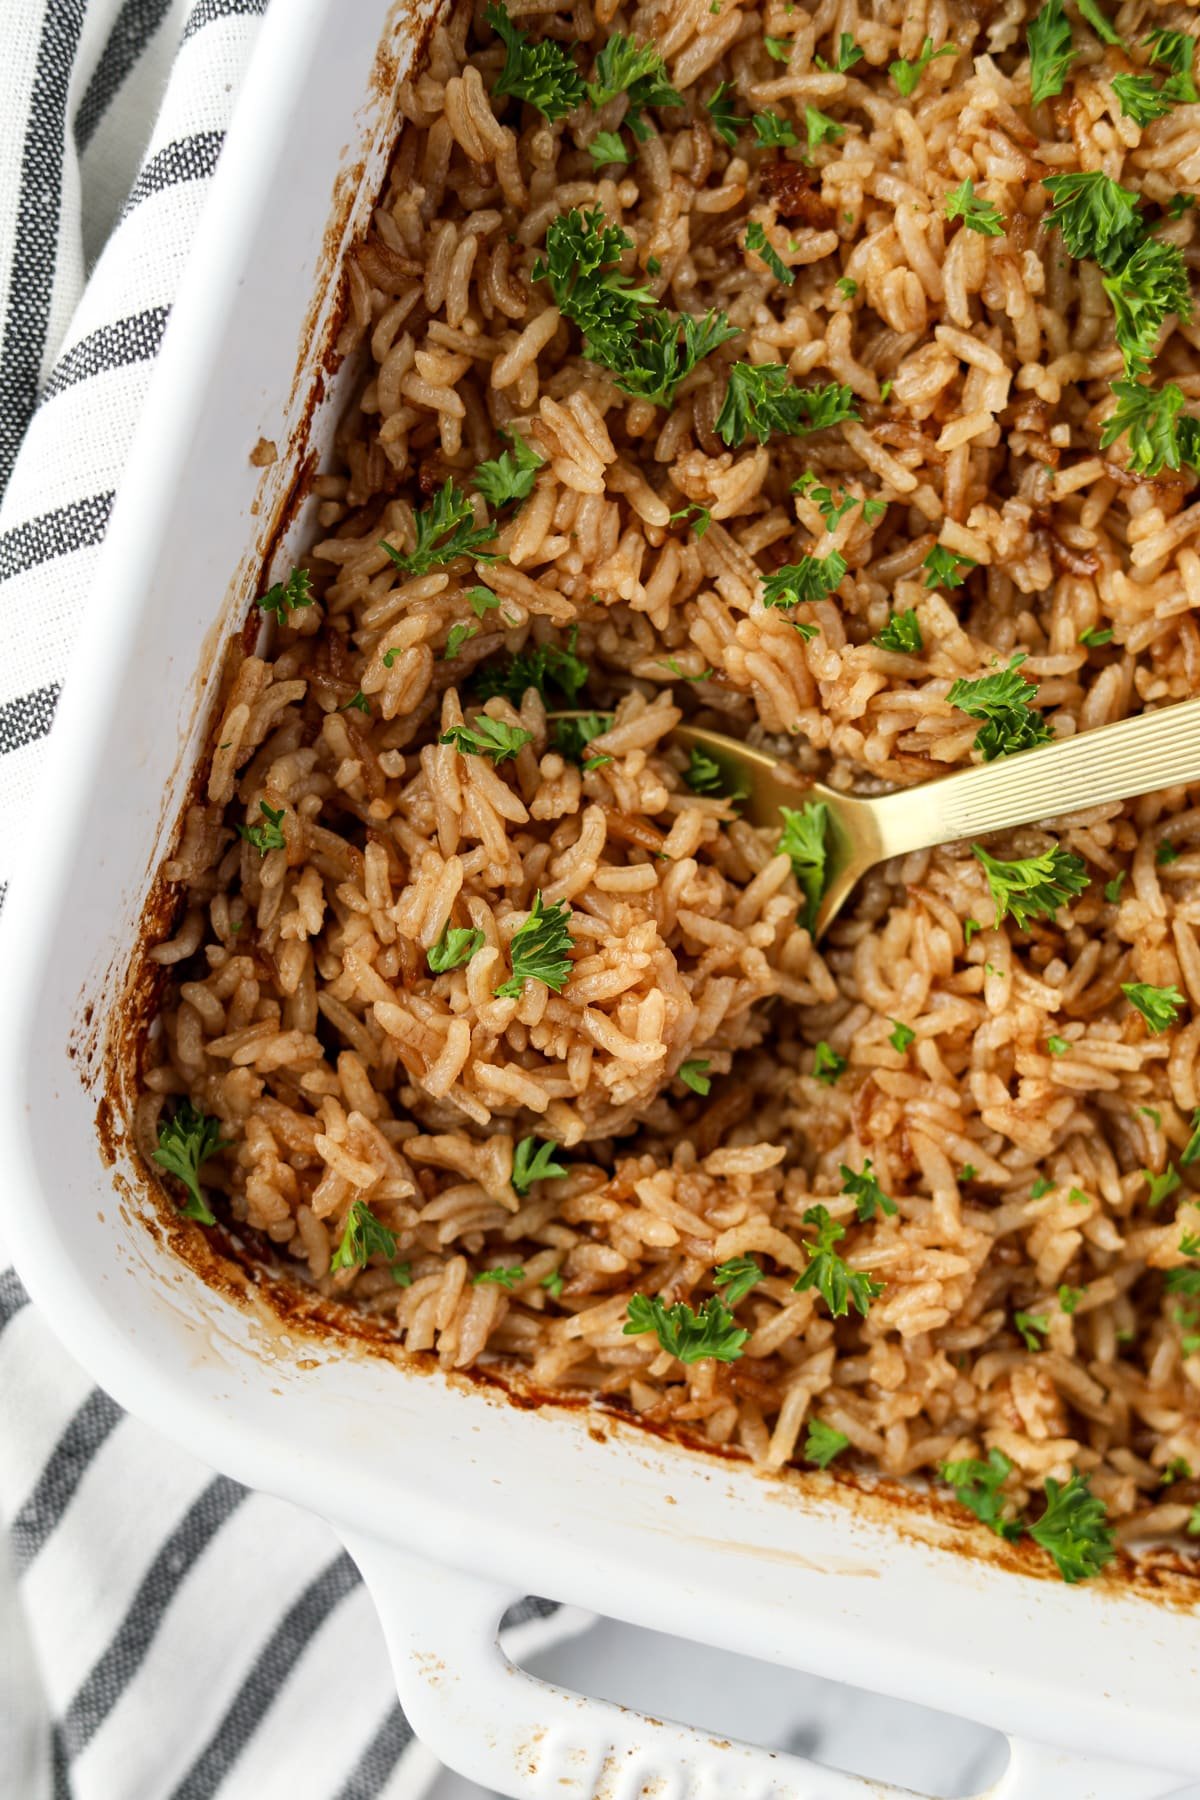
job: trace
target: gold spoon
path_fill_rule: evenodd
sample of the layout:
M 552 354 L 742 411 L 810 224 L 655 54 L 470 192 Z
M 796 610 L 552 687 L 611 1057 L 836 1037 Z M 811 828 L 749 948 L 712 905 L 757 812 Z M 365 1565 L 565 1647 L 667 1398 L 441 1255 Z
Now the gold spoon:
M 827 929 L 862 876 L 874 865 L 891 857 L 1004 830 L 1200 779 L 1200 701 L 1180 703 L 878 797 L 856 798 L 805 777 L 782 759 L 718 732 L 687 725 L 675 726 L 670 739 L 686 748 L 697 747 L 718 762 L 730 791 L 743 789 L 744 816 L 757 827 L 779 825 L 779 808 L 814 801 L 827 805 L 825 886 L 812 931 L 817 938 Z M 551 718 L 581 717 L 564 711 Z

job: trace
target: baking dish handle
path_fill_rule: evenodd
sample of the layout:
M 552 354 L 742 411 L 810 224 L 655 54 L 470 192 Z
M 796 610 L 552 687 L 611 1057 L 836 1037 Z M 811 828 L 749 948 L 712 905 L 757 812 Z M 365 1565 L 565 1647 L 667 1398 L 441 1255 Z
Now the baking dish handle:
M 373 1539 L 342 1531 L 380 1614 L 403 1709 L 417 1737 L 450 1767 L 487 1789 L 522 1800 L 623 1800 L 905 1800 L 912 1800 L 911 1791 L 841 1773 L 787 1753 L 776 1752 L 567 1691 L 532 1676 L 509 1661 L 497 1639 L 502 1614 L 523 1594 L 476 1576 L 435 1564 Z M 1010 1740 L 1010 1764 L 986 1800 L 1151 1800 L 1170 1794 L 1180 1778 L 1126 1765 L 1099 1763 L 1029 1742 Z

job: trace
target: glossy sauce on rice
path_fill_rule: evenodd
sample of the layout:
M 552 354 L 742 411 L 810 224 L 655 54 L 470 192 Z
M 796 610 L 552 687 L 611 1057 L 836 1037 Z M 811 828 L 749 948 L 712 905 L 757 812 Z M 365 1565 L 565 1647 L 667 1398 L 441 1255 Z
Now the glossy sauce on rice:
M 628 93 L 550 119 L 498 87 L 507 53 L 482 11 L 455 10 L 401 97 L 402 128 L 387 188 L 349 267 L 345 352 L 364 356 L 363 378 L 318 489 L 322 530 L 264 655 L 241 657 L 231 677 L 206 788 L 166 874 L 187 893 L 177 937 L 152 952 L 171 978 L 137 1120 L 148 1156 L 183 1101 L 217 1123 L 203 1193 L 321 1290 L 367 1309 L 451 1369 L 500 1360 L 547 1388 L 590 1391 L 774 1467 L 813 1461 L 814 1420 L 895 1476 L 1000 1452 L 1012 1514 L 1078 1471 L 1121 1528 L 1172 1533 L 1200 1519 L 1200 1316 L 1181 1243 L 1200 1228 L 1188 1146 L 1200 1097 L 1200 812 L 1189 789 L 1058 819 L 987 845 L 1006 859 L 1060 846 L 1086 863 L 1086 891 L 1023 930 L 1002 923 L 969 844 L 880 867 L 817 949 L 794 862 L 670 742 L 681 716 L 775 746 L 837 787 L 870 794 L 974 761 L 978 721 L 948 701 L 951 685 L 1019 664 L 1053 736 L 1082 731 L 1200 690 L 1200 513 L 1193 469 L 1133 470 L 1128 440 L 1099 443 L 1123 364 L 1099 270 L 1048 227 L 1046 176 L 1099 169 L 1137 194 L 1158 235 L 1197 262 L 1195 210 L 1170 204 L 1200 182 L 1200 106 L 1182 102 L 1141 128 L 1116 103 L 1113 74 L 1145 66 L 1071 14 L 1074 55 L 1059 95 L 1030 104 L 1029 5 L 926 3 L 586 5 L 571 9 L 513 8 L 528 43 L 555 42 L 588 78 L 614 33 L 655 50 L 677 95 L 630 126 Z M 534 271 L 555 219 L 576 209 L 624 230 L 623 274 L 673 313 L 723 312 L 735 331 L 682 380 L 669 409 L 621 391 Z M 848 414 L 827 428 L 731 443 L 718 426 L 733 364 L 783 365 L 793 386 L 849 390 Z M 758 1274 L 733 1303 L 735 1354 L 684 1362 L 630 1320 L 633 1296 L 703 1310 L 722 1266 L 749 1257 Z M 451 478 L 487 551 L 424 564 L 412 552 Z M 564 979 L 514 982 L 514 942 L 535 906 L 567 923 Z M 764 577 L 830 553 L 846 562 L 837 590 L 797 608 L 764 605 Z M 835 1317 L 819 1283 L 797 1287 L 817 1255 L 821 1206 L 843 1267 L 880 1290 Z M 1200 400 L 1196 329 L 1173 315 L 1154 356 L 1154 378 Z M 478 466 L 512 451 L 515 432 L 537 460 L 526 497 L 489 507 L 475 485 Z M 1112 16 L 1126 45 L 1188 21 L 1185 11 L 1128 0 Z M 1157 1034 L 1121 993 L 1125 983 L 1177 988 L 1183 1003 Z M 1003 222 L 991 233 L 945 215 L 966 179 Z M 914 613 L 920 647 L 884 648 L 890 618 Z M 867 1167 L 895 1210 L 860 1205 L 851 1179 Z M 515 754 L 473 754 L 482 712 Z M 546 719 L 564 707 L 601 715 L 573 737 Z M 709 105 L 720 82 L 738 121 L 727 143 Z M 615 133 L 628 162 L 597 163 L 588 143 Z

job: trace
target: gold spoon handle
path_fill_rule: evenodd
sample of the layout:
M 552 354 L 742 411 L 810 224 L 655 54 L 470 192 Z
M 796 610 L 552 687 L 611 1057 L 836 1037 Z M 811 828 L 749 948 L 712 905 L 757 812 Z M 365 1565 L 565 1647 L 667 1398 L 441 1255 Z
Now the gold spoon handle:
M 878 798 L 869 803 L 878 820 L 883 858 L 952 841 L 975 837 L 1200 779 L 1200 703 L 1199 699 L 1163 708 L 915 787 Z

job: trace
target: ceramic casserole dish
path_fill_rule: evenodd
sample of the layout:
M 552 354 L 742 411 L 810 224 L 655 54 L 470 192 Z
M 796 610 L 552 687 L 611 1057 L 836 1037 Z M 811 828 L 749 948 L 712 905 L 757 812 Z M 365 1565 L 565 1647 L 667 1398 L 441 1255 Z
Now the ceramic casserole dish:
M 221 1271 L 194 1227 L 167 1227 L 128 1139 L 127 1025 L 140 1005 L 135 951 L 205 738 L 225 644 L 242 629 L 269 556 L 271 579 L 307 537 L 306 481 L 337 418 L 342 389 L 335 347 L 342 252 L 367 219 L 393 141 L 395 88 L 419 54 L 434 0 L 278 0 L 267 16 L 120 493 L 47 758 L 44 795 L 55 819 L 10 900 L 3 935 L 0 1095 L 6 1164 L 0 1223 L 28 1289 L 68 1348 L 122 1405 L 228 1474 L 318 1511 L 341 1533 L 380 1606 L 402 1702 L 417 1731 L 444 1760 L 491 1789 L 526 1796 L 785 1796 L 821 1800 L 897 1791 L 554 1689 L 510 1667 L 497 1646 L 496 1624 L 511 1599 L 532 1590 L 628 1620 L 971 1717 L 1009 1735 L 1013 1754 L 995 1794 L 1014 1800 L 1150 1800 L 1200 1772 L 1198 1587 L 1163 1562 L 1071 1589 L 971 1529 L 948 1503 L 852 1489 L 826 1476 L 764 1480 L 745 1463 L 660 1440 L 617 1418 L 564 1403 L 513 1403 L 500 1385 L 440 1376 L 355 1337 L 284 1315 L 244 1273 Z

